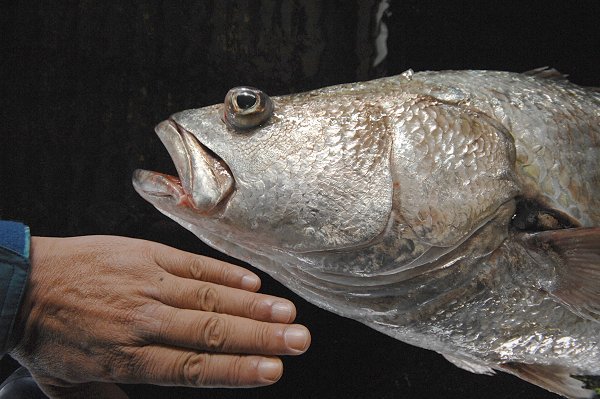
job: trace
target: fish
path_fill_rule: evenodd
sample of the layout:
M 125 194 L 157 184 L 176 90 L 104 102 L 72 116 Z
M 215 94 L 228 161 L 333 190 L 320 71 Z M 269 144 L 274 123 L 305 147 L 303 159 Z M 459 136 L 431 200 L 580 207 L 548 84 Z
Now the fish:
M 400 75 L 321 88 L 307 92 L 271 97 L 255 87 L 241 86 L 229 90 L 223 103 L 175 113 L 154 129 L 173 160 L 178 176 L 138 169 L 133 174 L 133 187 L 145 200 L 216 249 L 261 269 L 308 301 L 334 313 L 351 318 L 406 343 L 438 352 L 461 369 L 481 374 L 506 372 L 568 398 L 594 398 L 594 387 L 581 382 L 600 373 L 600 91 L 575 85 L 554 69 L 540 68 L 524 73 L 478 70 L 405 72 Z

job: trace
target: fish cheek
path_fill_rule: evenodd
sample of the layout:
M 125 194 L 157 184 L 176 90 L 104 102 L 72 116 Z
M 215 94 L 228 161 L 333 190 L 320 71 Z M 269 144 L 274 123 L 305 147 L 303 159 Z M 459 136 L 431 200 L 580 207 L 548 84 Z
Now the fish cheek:
M 254 137 L 253 148 L 260 149 L 250 154 L 242 150 L 236 157 L 240 162 L 232 167 L 237 186 L 235 195 L 228 206 L 230 223 L 238 223 L 240 231 L 245 231 L 245 235 L 283 249 L 302 252 L 307 251 L 332 250 L 362 244 L 381 233 L 386 227 L 390 216 L 392 192 L 389 159 L 391 140 L 384 124 L 374 124 L 372 119 L 376 114 L 370 110 L 355 117 L 331 119 L 324 115 L 318 118 L 295 118 L 295 124 L 277 125 L 278 132 L 264 130 Z M 351 115 L 350 110 L 338 112 Z
M 266 180 L 256 180 L 249 184 L 242 183 L 230 200 L 221 220 L 235 229 L 237 237 L 244 241 L 252 241 L 295 252 L 330 250 L 353 245 L 357 241 L 363 242 L 380 232 L 379 220 L 388 217 L 392 199 L 377 201 L 378 196 L 384 189 L 374 193 L 366 192 L 363 198 L 356 197 L 358 192 L 348 193 L 336 191 L 331 182 L 321 181 L 314 176 L 310 178 L 296 176 L 297 179 Z M 345 198 L 345 194 L 352 195 Z M 279 175 L 283 173 L 272 173 Z

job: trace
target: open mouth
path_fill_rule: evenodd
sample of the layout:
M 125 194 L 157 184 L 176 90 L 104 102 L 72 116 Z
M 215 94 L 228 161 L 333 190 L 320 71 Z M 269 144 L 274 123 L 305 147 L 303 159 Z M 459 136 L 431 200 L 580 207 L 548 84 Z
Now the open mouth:
M 166 120 L 157 125 L 155 130 L 167 150 L 173 161 L 179 177 L 156 172 L 138 169 L 134 172 L 133 181 L 134 186 L 141 195 L 158 200 L 168 200 L 176 205 L 189 207 L 200 213 L 207 214 L 213 213 L 225 203 L 234 189 L 234 180 L 231 172 L 226 163 L 216 154 L 197 140 L 195 136 L 172 120 Z

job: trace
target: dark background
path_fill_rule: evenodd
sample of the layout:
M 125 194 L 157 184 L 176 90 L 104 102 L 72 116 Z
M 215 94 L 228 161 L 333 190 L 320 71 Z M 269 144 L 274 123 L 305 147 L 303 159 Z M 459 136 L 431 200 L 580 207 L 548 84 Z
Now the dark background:
M 229 88 L 243 84 L 255 86 L 272 95 L 400 73 L 406 69 L 489 69 L 523 71 L 546 65 L 555 67 L 580 85 L 600 86 L 598 75 L 600 40 L 599 1 L 470 2 L 421 0 L 391 1 L 390 13 L 384 19 L 389 30 L 387 60 L 377 68 L 373 68 L 375 26 L 372 20 L 378 1 L 212 1 L 178 2 L 141 0 L 136 2 L 82 1 L 0 2 L 1 53 L 0 218 L 26 221 L 34 235 L 116 234 L 144 238 L 225 259 L 139 198 L 129 182 L 135 167 L 174 172 L 170 159 L 153 131 L 153 126 L 173 112 L 220 102 Z M 264 292 L 292 299 L 298 307 L 298 321 L 310 327 L 314 343 L 308 353 L 298 358 L 285 358 L 285 376 L 272 387 L 249 390 L 199 390 L 146 386 L 126 386 L 132 398 L 347 398 L 553 398 L 557 397 L 508 375 L 477 376 L 454 367 L 437 354 L 403 344 L 363 326 L 310 305 L 261 272 Z M 6 357 L 0 364 L 1 378 L 15 368 L 15 362 Z

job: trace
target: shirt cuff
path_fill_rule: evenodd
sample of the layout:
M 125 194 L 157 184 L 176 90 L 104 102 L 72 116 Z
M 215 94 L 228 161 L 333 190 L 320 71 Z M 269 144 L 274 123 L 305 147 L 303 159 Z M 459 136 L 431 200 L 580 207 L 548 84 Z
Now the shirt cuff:
M 27 284 L 29 269 L 30 232 L 27 226 L 18 222 L 0 221 L 0 356 L 4 355 L 9 349 L 10 339 L 19 309 Z
M 8 221 L 4 221 L 0 220 L 0 246 L 13 251 L 26 258 L 29 258 L 30 232 L 29 227 L 20 222 Z

